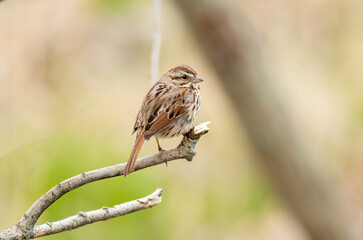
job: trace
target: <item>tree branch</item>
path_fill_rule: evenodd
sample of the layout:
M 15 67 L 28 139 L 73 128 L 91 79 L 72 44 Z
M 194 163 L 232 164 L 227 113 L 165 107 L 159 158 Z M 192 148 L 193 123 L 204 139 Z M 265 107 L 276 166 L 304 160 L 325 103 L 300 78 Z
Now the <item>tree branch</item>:
M 100 209 L 87 212 L 80 212 L 76 215 L 67 218 L 56 222 L 42 224 L 34 227 L 34 233 L 33 238 L 41 237 L 53 234 L 75 229 L 83 226 L 89 224 L 94 223 L 99 221 L 103 221 L 120 216 L 124 215 L 141 210 L 153 207 L 160 204 L 162 199 L 161 197 L 162 189 L 158 188 L 155 192 L 146 197 L 117 205 L 111 208 L 107 207 L 104 207 Z
M 233 3 L 220 0 L 211 1 L 207 0 L 175 0 L 192 30 L 206 58 L 211 64 L 223 83 L 228 97 L 230 97 L 236 114 L 245 126 L 245 132 L 248 136 L 256 152 L 257 158 L 270 176 L 279 191 L 280 195 L 286 202 L 297 218 L 305 227 L 313 240 L 355 240 L 362 239 L 361 226 L 354 220 L 359 218 L 348 211 L 336 188 L 332 183 L 332 176 L 316 163 L 327 157 L 321 152 L 312 150 L 316 148 L 305 134 L 301 124 L 292 114 L 287 107 L 285 98 L 279 88 L 273 73 L 266 64 L 263 48 L 259 39 L 243 15 Z
M 19 222 L 11 228 L 0 232 L 0 240 L 7 239 L 27 239 L 35 237 L 35 231 L 44 225 L 34 227 L 35 224 L 44 211 L 52 204 L 61 197 L 68 192 L 91 182 L 122 175 L 126 166 L 126 163 L 116 165 L 85 172 L 63 181 L 52 188 L 35 202 L 26 212 Z M 135 171 L 160 164 L 179 159 L 184 159 L 191 161 L 196 153 L 195 146 L 201 136 L 207 133 L 210 129 L 206 126 L 210 123 L 206 122 L 194 127 L 183 139 L 179 146 L 173 149 L 138 159 L 135 165 Z M 89 223 L 86 221 L 78 226 L 82 226 Z M 64 227 L 64 231 L 68 229 Z

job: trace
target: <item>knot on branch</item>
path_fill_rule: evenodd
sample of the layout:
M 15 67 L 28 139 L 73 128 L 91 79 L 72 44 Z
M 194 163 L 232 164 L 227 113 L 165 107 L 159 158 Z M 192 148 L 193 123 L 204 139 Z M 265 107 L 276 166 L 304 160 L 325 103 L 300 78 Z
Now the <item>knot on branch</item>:
M 189 161 L 192 161 L 193 157 L 195 156 L 197 152 L 195 148 L 196 145 L 201 136 L 202 136 L 210 131 L 207 125 L 211 123 L 208 121 L 209 122 L 205 122 L 193 127 L 188 133 L 184 134 L 184 137 L 178 148 L 184 148 L 188 150 L 185 154 L 184 158 Z

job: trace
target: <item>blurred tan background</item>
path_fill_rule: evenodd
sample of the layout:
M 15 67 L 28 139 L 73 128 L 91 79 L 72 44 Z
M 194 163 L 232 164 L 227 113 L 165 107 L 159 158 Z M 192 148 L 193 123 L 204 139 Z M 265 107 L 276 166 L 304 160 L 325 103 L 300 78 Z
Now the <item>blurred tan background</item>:
M 151 85 L 149 60 L 151 49 L 153 8 L 152 1 L 99 0 L 9 0 L 0 4 L 0 230 L 14 225 L 30 205 L 47 190 L 61 181 L 81 172 L 127 161 L 135 138 L 131 135 L 133 124 L 143 98 Z M 309 240 L 305 231 L 289 212 L 255 161 L 255 156 L 243 131 L 244 126 L 238 119 L 212 67 L 207 64 L 178 8 L 170 1 L 162 1 L 162 40 L 160 60 L 160 76 L 175 65 L 186 64 L 192 66 L 205 81 L 201 85 L 203 101 L 198 122 L 211 121 L 211 131 L 197 144 L 198 154 L 191 163 L 181 160 L 135 173 L 126 178 L 116 178 L 93 183 L 67 194 L 49 208 L 37 223 L 56 221 L 76 213 L 113 205 L 148 195 L 158 187 L 164 188 L 162 204 L 154 208 L 81 228 L 74 231 L 46 237 L 50 239 L 193 239 Z M 333 175 L 337 191 L 344 198 L 347 205 L 356 208 L 361 217 L 363 159 L 363 44 L 363 2 L 356 0 L 340 1 L 314 0 L 298 1 L 263 1 L 234 1 L 239 10 L 263 44 L 265 66 L 274 76 L 288 106 L 317 150 L 323 150 L 328 157 L 317 164 Z M 139 156 L 155 153 L 157 149 L 155 141 L 150 140 Z M 181 139 L 161 140 L 164 149 L 175 147 Z

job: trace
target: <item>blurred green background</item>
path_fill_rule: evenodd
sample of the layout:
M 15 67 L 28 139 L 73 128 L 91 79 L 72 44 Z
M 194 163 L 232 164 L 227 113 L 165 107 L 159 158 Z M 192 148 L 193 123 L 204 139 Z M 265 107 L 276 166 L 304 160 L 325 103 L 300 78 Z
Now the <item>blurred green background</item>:
M 37 0 L 19 1 L 9 0 L 0 4 L 0 214 L 0 230 L 14 225 L 32 203 L 49 189 L 61 181 L 82 172 L 127 161 L 135 138 L 131 135 L 133 124 L 143 98 L 151 85 L 149 60 L 151 51 L 153 7 L 153 1 L 99 0 Z M 38 224 L 59 220 L 82 211 L 87 211 L 117 204 L 146 196 L 159 187 L 164 188 L 162 204 L 157 207 L 52 236 L 46 239 L 131 239 L 238 239 L 279 240 L 286 239 L 303 240 L 308 239 L 303 229 L 289 213 L 274 191 L 268 180 L 254 163 L 254 155 L 244 134 L 242 123 L 237 118 L 212 68 L 207 64 L 180 13 L 171 0 L 162 2 L 162 43 L 160 59 L 160 75 L 176 65 L 185 64 L 192 66 L 205 81 L 201 84 L 203 103 L 197 122 L 211 121 L 211 131 L 197 144 L 198 154 L 192 162 L 178 161 L 137 172 L 126 178 L 120 177 L 89 184 L 67 194 L 49 208 L 39 220 Z M 233 1 L 264 43 L 265 60 L 270 70 L 280 81 L 275 83 L 286 93 L 285 99 L 290 110 L 299 120 L 317 149 L 323 148 L 330 158 L 320 164 L 338 178 L 337 190 L 350 200 L 347 204 L 358 205 L 363 199 L 362 183 L 363 161 L 363 71 L 362 67 L 363 51 L 363 3 L 358 0 L 261 1 Z M 155 141 L 150 140 L 139 156 L 155 153 L 157 149 Z M 165 149 L 173 148 L 180 142 L 179 138 L 160 141 Z

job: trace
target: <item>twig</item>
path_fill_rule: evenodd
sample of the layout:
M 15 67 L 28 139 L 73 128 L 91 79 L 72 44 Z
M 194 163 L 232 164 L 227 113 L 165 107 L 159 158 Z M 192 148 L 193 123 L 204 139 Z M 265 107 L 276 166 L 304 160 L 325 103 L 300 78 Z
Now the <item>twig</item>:
M 67 218 L 56 222 L 42 224 L 34 227 L 34 234 L 33 238 L 41 237 L 78 228 L 88 224 L 94 223 L 100 221 L 104 221 L 113 218 L 131 213 L 137 211 L 153 207 L 161 203 L 161 197 L 162 189 L 158 188 L 155 192 L 146 197 L 117 205 L 111 208 L 108 207 L 104 207 L 100 209 L 87 212 L 80 212 L 76 215 Z
M 153 35 L 153 39 L 151 57 L 151 76 L 152 84 L 153 84 L 157 81 L 158 77 L 159 61 L 159 57 L 161 41 L 161 0 L 154 0 L 154 20 Z
M 51 189 L 36 201 L 26 212 L 19 222 L 11 228 L 0 232 L 0 240 L 7 239 L 26 239 L 33 238 L 35 233 L 34 231 L 38 226 L 34 227 L 35 224 L 44 211 L 52 204 L 62 196 L 68 192 L 79 187 L 91 182 L 122 175 L 125 169 L 126 163 L 116 165 L 85 172 L 63 181 Z M 210 129 L 206 125 L 210 122 L 199 124 L 199 125 L 192 129 L 186 137 L 184 137 L 180 145 L 176 148 L 142 158 L 137 160 L 135 166 L 135 171 L 167 162 L 179 159 L 186 159 L 190 162 L 196 153 L 195 146 L 201 136 L 207 133 Z M 187 137 L 192 135 L 192 138 Z

